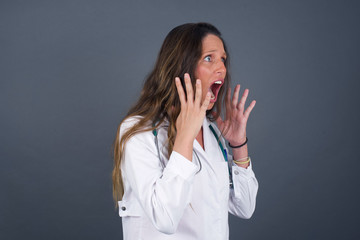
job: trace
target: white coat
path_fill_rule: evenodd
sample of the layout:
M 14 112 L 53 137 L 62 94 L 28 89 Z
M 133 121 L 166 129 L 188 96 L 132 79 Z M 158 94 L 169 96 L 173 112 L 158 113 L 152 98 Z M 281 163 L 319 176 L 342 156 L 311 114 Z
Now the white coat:
M 167 136 L 166 123 L 158 129 L 158 139 L 161 158 L 167 163 L 165 168 L 163 169 L 159 158 L 154 135 L 151 131 L 137 134 L 129 139 L 125 146 L 124 157 L 121 164 L 121 169 L 124 186 L 124 195 L 122 201 L 119 201 L 119 214 L 122 218 L 124 240 L 146 240 L 150 239 L 163 240 L 190 240 L 194 239 L 219 240 L 225 240 L 229 239 L 228 212 L 245 219 L 250 218 L 254 211 L 258 187 L 258 183 L 252 170 L 252 164 L 246 169 L 239 167 L 231 161 L 231 168 L 233 179 L 233 189 L 229 187 L 229 170 L 228 165 L 225 161 L 218 143 L 208 126 L 212 124 L 220 137 L 219 129 L 205 117 L 203 125 L 204 150 L 195 139 L 193 148 L 201 162 L 201 171 L 198 172 L 200 166 L 194 153 L 192 162 L 173 150 L 168 160 L 166 142 Z M 137 121 L 137 118 L 132 118 L 125 121 L 120 127 L 120 136 Z M 222 138 L 222 143 L 225 148 L 225 143 Z

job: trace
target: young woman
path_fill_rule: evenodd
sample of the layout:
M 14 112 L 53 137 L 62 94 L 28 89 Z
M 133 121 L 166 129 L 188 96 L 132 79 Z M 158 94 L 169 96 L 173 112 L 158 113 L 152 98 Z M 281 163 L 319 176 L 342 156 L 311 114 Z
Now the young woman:
M 253 172 L 247 147 L 246 126 L 249 115 L 255 105 L 253 100 L 245 110 L 245 103 L 249 92 L 247 88 L 239 100 L 240 85 L 236 85 L 232 99 L 228 72 L 229 56 L 220 33 L 215 27 L 207 23 L 183 24 L 170 31 L 163 43 L 154 68 L 146 80 L 139 99 L 120 124 L 115 142 L 114 156 L 113 183 L 114 198 L 118 203 L 119 213 L 122 218 L 124 240 L 151 239 L 207 239 L 228 239 L 229 234 L 228 219 L 228 212 L 243 218 L 250 218 L 254 211 L 258 187 L 258 183 Z M 220 116 L 224 99 L 226 111 L 224 121 Z M 233 156 L 229 155 L 224 138 L 232 149 Z

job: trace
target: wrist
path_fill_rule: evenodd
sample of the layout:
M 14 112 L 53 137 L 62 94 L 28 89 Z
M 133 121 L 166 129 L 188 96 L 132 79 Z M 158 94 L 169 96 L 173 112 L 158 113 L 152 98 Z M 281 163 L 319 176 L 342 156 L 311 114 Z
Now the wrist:
M 233 159 L 233 162 L 239 165 L 241 165 L 248 164 L 251 160 L 250 156 L 248 156 L 243 158 L 237 159 Z
M 228 143 L 229 147 L 234 148 L 240 148 L 247 144 L 248 140 L 248 139 L 246 136 L 245 138 L 238 141 L 231 141 L 231 142 L 229 141 Z
M 192 139 L 190 138 L 177 136 L 175 140 L 173 150 L 177 152 L 182 155 L 189 160 L 192 161 L 192 157 L 193 145 L 194 139 Z
M 177 133 L 175 139 L 174 144 L 175 146 L 175 143 L 178 143 L 182 145 L 189 146 L 193 146 L 193 143 L 195 139 L 195 137 L 188 135 L 190 134 L 186 134 L 182 132 L 181 133 Z

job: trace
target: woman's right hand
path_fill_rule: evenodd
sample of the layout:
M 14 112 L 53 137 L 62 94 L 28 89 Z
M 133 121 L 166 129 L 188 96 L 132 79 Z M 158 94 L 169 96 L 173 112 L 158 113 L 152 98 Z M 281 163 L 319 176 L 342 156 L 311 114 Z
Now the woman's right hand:
M 186 97 L 184 90 L 178 77 L 175 78 L 175 81 L 181 105 L 181 110 L 176 122 L 177 134 L 175 141 L 173 150 L 179 153 L 191 161 L 192 157 L 193 143 L 201 128 L 210 100 L 211 94 L 208 92 L 203 102 L 201 104 L 202 95 L 201 82 L 198 78 L 196 82 L 196 86 L 195 99 L 194 95 L 190 77 L 187 73 L 184 75 L 184 79 L 186 90 Z

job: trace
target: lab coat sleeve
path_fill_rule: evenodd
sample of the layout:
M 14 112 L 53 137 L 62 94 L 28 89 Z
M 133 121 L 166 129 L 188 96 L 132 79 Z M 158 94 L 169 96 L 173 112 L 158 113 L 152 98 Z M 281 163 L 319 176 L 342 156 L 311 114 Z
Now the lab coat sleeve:
M 128 182 L 142 208 L 156 229 L 167 234 L 171 234 L 175 232 L 186 207 L 189 205 L 192 194 L 192 187 L 195 174 L 197 170 L 196 165 L 188 160 L 180 154 L 174 151 L 171 154 L 168 162 L 164 170 L 162 169 L 154 140 L 154 136 L 151 131 L 137 134 L 129 139 L 125 146 L 124 156 L 121 167 L 124 180 Z
M 231 167 L 233 183 L 233 188 L 230 188 L 229 197 L 229 212 L 234 215 L 245 219 L 249 219 L 252 215 L 255 209 L 257 192 L 258 190 L 258 182 L 252 169 L 252 165 L 251 161 L 247 169 L 238 166 L 232 161 L 233 157 L 230 155 L 228 155 L 228 160 Z M 221 137 L 220 140 L 225 149 L 228 154 L 229 152 L 226 147 L 226 143 L 223 137 Z M 211 124 L 218 135 L 221 136 L 221 133 L 215 124 Z
M 233 188 L 230 189 L 229 204 L 229 212 L 234 215 L 245 219 L 249 219 L 252 215 L 255 209 L 257 192 L 258 190 L 258 183 L 254 173 L 252 169 L 252 164 L 251 162 L 247 169 L 238 166 L 231 161 L 232 166 Z

